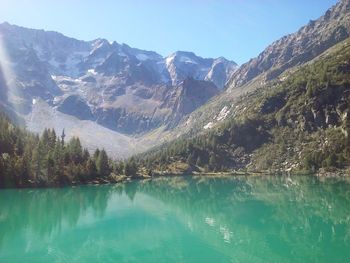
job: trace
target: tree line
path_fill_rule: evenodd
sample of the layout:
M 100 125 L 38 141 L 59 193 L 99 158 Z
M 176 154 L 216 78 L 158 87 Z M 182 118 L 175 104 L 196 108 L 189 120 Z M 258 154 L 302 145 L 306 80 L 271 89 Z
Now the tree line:
M 5 116 L 0 113 L 0 187 L 52 186 L 57 186 L 73 184 L 82 184 L 92 182 L 98 183 L 111 181 L 117 179 L 122 175 L 129 176 L 137 176 L 137 168 L 135 163 L 132 159 L 125 161 L 113 161 L 107 154 L 105 150 L 96 149 L 94 153 L 90 154 L 88 150 L 82 147 L 80 140 L 75 137 L 66 142 L 64 129 L 60 135 L 57 135 L 55 130 L 46 128 L 40 136 L 29 132 L 15 125 Z

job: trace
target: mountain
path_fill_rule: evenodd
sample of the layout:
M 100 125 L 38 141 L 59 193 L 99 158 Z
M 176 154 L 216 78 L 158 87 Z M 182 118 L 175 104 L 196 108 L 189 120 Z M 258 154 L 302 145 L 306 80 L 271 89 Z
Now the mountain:
M 198 57 L 192 52 L 187 52 L 179 51 L 172 54 L 166 58 L 166 67 L 168 71 L 173 85 L 177 85 L 187 77 L 190 76 L 196 79 L 210 81 L 214 83 L 219 89 L 222 89 L 235 70 L 237 66 L 236 64 L 229 61 L 222 57 L 215 59 L 205 59 Z
M 283 73 L 289 70 L 294 69 L 309 62 L 336 44 L 350 36 L 350 0 L 341 0 L 318 19 L 309 23 L 295 33 L 283 37 L 270 45 L 255 58 L 240 66 L 233 74 L 231 78 L 227 83 L 225 91 L 213 98 L 207 103 L 190 114 L 179 124 L 177 129 L 173 131 L 174 138 L 184 134 L 190 135 L 200 133 L 218 125 L 227 118 L 231 118 L 236 111 L 235 107 L 240 100 L 241 96 L 261 88 L 265 88 L 271 81 L 280 80 L 284 79 Z
M 341 0 L 323 16 L 302 28 L 298 32 L 284 37 L 270 45 L 258 56 L 236 70 L 224 91 L 190 114 L 171 132 L 174 140 L 139 156 L 140 164 L 152 170 L 163 173 L 216 171 L 246 169 L 261 171 L 267 169 L 289 171 L 302 169 L 317 171 L 323 167 L 345 169 L 350 165 L 348 137 L 349 131 L 349 102 L 350 20 L 350 0 Z
M 242 103 L 245 97 L 259 91 L 264 92 L 277 83 L 282 83 L 302 66 L 313 63 L 315 59 L 326 54 L 333 46 L 349 37 L 350 20 L 349 13 L 350 0 L 341 0 L 318 19 L 301 28 L 298 32 L 286 36 L 268 46 L 260 55 L 238 68 L 235 63 L 222 58 L 212 59 L 204 59 L 190 52 L 178 51 L 165 58 L 154 52 L 139 50 L 126 45 L 99 39 L 88 42 L 68 38 L 59 33 L 28 29 L 10 25 L 6 23 L 0 25 L 3 47 L 10 63 L 2 62 L 2 75 L 10 91 L 2 105 L 7 111 L 19 113 L 32 131 L 40 132 L 49 125 L 59 130 L 66 128 L 68 134 L 80 136 L 83 143 L 91 150 L 96 146 L 95 141 L 112 155 L 129 156 L 133 153 L 146 150 L 153 146 L 179 138 L 186 139 L 196 138 L 213 132 L 227 121 L 238 119 L 237 113 L 241 113 L 249 106 Z M 276 98 L 276 103 L 283 104 L 282 98 Z
M 257 57 L 242 65 L 233 75 L 230 81 L 230 89 L 243 85 L 263 73 L 266 81 L 276 78 L 287 69 L 304 63 L 312 59 L 334 45 L 350 36 L 350 0 L 341 0 L 339 3 L 330 9 L 321 17 L 315 21 L 311 21 L 297 32 L 283 37 L 270 45 Z
M 258 171 L 279 172 L 316 172 L 333 171 L 341 168 L 345 174 L 350 165 L 350 37 L 327 50 L 309 63 L 292 70 L 287 70 L 283 76 L 283 81 L 272 81 L 266 84 L 262 88 L 241 97 L 239 101 L 234 106 L 235 112 L 217 125 L 209 127 L 207 131 L 191 137 L 182 137 L 136 157 L 139 165 L 157 174 L 171 173 L 169 174 L 184 173 L 241 170 L 252 172 Z
M 115 146 L 124 148 L 127 143 L 127 153 L 133 152 L 136 148 L 128 142 L 135 136 L 139 138 L 160 129 L 169 129 L 176 126 L 182 119 L 221 91 L 238 66 L 234 62 L 222 58 L 215 59 L 198 57 L 194 53 L 181 51 L 176 52 L 167 57 L 163 57 L 155 52 L 132 48 L 125 44 L 111 43 L 103 38 L 90 41 L 82 41 L 67 37 L 59 33 L 25 28 L 5 23 L 0 24 L 2 84 L 0 91 L 7 94 L 0 99 L 6 109 L 17 113 L 27 121 L 26 126 L 39 133 L 46 127 L 48 118 L 55 118 L 55 128 L 63 130 L 73 116 L 78 124 L 89 123 L 91 129 L 101 130 L 100 126 L 110 130 L 124 142 Z M 91 148 L 91 132 L 74 130 L 75 135 L 79 135 L 87 147 Z M 106 140 L 103 146 L 110 148 L 109 153 L 121 151 L 109 146 L 110 142 Z M 109 132 L 101 132 L 102 139 L 108 136 Z M 155 145 L 159 141 L 156 137 L 149 145 Z M 47 112 L 46 117 L 40 111 Z

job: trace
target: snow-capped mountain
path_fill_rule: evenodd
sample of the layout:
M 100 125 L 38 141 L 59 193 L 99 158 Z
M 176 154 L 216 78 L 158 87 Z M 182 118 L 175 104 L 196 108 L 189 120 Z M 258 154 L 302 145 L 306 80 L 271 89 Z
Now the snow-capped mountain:
M 214 83 L 219 89 L 222 89 L 231 76 L 235 70 L 237 66 L 234 62 L 229 61 L 222 57 L 217 59 L 207 58 L 202 58 L 197 56 L 191 52 L 178 51 L 165 58 L 166 68 L 170 75 L 171 80 L 173 85 L 179 84 L 182 81 L 187 77 L 191 77 L 195 79 L 202 80 L 210 81 Z
M 104 39 L 98 39 L 91 41 L 83 41 L 67 37 L 59 33 L 25 28 L 4 23 L 0 27 L 0 49 L 4 54 L 1 59 L 2 74 L 5 80 L 2 89 L 8 91 L 7 102 L 4 95 L 0 100 L 11 107 L 18 113 L 26 115 L 31 114 L 35 101 L 41 100 L 46 102 L 52 109 L 81 120 L 91 121 L 118 132 L 128 135 L 143 134 L 160 127 L 172 127 L 185 116 L 206 102 L 220 91 L 236 69 L 236 64 L 223 58 L 212 59 L 202 58 L 190 52 L 178 51 L 165 58 L 155 52 L 142 50 L 130 47 L 126 44 L 112 43 Z M 4 74 L 5 70 L 12 74 Z

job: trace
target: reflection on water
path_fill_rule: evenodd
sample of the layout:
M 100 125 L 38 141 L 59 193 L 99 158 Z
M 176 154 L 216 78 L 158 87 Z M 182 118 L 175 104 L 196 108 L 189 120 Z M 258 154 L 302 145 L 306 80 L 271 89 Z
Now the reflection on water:
M 62 261 L 81 262 L 92 259 L 107 262 L 123 261 L 212 262 L 345 262 L 350 255 L 350 184 L 347 180 L 327 179 L 323 180 L 307 177 L 288 178 L 280 177 L 218 178 L 197 178 L 178 177 L 126 183 L 114 186 L 89 186 L 59 189 L 0 190 L 0 262 L 20 262 L 25 255 L 28 262 Z

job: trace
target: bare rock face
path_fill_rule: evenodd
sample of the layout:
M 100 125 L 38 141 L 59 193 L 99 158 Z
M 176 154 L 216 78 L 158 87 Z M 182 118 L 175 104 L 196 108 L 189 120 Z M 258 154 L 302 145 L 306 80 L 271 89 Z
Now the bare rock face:
M 339 3 L 330 9 L 321 17 L 315 21 L 311 21 L 297 32 L 283 37 L 269 46 L 258 56 L 240 67 L 233 75 L 228 86 L 230 90 L 243 85 L 262 73 L 266 73 L 266 80 L 270 80 L 276 78 L 287 69 L 297 65 L 302 64 L 314 58 L 332 46 L 350 36 L 350 0 L 341 0 Z
M 0 36 L 8 57 L 5 63 L 12 73 L 11 79 L 3 79 L 4 84 L 0 89 L 1 93 L 11 94 L 12 103 L 22 103 L 26 111 L 20 113 L 30 112 L 31 106 L 34 100 L 39 98 L 45 101 L 55 109 L 63 113 L 74 116 L 82 120 L 93 120 L 99 124 L 119 132 L 127 134 L 138 134 L 147 132 L 163 125 L 174 124 L 188 114 L 200 106 L 222 89 L 236 68 L 236 64 L 223 58 L 214 59 L 208 58 L 202 58 L 190 52 L 177 52 L 165 58 L 155 52 L 132 48 L 125 44 L 111 43 L 104 39 L 98 39 L 86 42 L 67 37 L 59 33 L 40 30 L 28 29 L 4 23 L 0 25 Z M 6 84 L 11 83 L 11 87 Z M 16 109 L 20 108 L 17 104 Z
M 168 128 L 171 128 L 177 125 L 184 115 L 186 116 L 202 105 L 209 101 L 212 97 L 219 93 L 219 89 L 211 82 L 203 81 L 199 81 L 192 78 L 187 78 L 182 82 L 170 93 L 166 94 L 165 101 L 163 107 L 170 108 L 171 110 L 170 114 L 167 116 L 168 122 Z
M 187 78 L 177 87 L 179 93 L 180 91 L 180 96 L 177 96 L 177 100 L 173 107 L 173 112 L 177 112 L 186 115 L 188 114 L 208 101 L 212 97 L 216 95 L 219 91 L 215 84 L 210 82 L 202 81 L 198 81 L 191 78 Z
M 79 96 L 75 95 L 70 95 L 62 101 L 62 103 L 56 108 L 60 111 L 67 114 L 72 115 L 82 120 L 93 120 L 94 118 L 90 108 Z
M 197 56 L 191 52 L 178 51 L 172 54 L 166 58 L 166 67 L 168 71 L 173 85 L 177 85 L 187 78 L 193 78 L 199 80 L 204 80 L 213 82 L 219 89 L 223 89 L 225 85 L 230 78 L 232 74 L 237 68 L 237 64 L 224 58 L 220 58 L 214 59 L 209 58 L 205 59 Z

